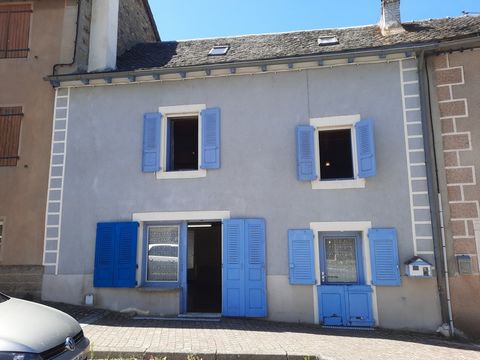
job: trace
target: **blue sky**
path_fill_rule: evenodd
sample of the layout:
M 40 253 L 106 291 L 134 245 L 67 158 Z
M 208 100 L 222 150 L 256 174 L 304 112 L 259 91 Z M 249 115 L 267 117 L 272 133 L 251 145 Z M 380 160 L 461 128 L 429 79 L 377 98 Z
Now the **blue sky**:
M 162 40 L 174 40 L 274 32 L 352 26 L 371 24 L 378 22 L 380 11 L 380 0 L 239 0 L 235 1 L 227 0 L 149 0 Z M 460 16 L 462 11 L 480 12 L 480 0 L 401 0 L 402 21 L 406 21 L 451 16 Z

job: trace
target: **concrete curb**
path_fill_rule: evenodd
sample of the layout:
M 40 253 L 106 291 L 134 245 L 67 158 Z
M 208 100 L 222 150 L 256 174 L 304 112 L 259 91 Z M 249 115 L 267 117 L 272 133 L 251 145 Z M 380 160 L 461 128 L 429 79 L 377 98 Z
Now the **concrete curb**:
M 98 351 L 94 351 L 87 359 L 132 359 L 155 360 L 166 358 L 166 360 L 186 360 L 189 356 L 193 356 L 191 360 L 281 360 L 319 360 L 326 359 L 316 355 L 298 355 L 278 354 L 261 354 L 247 353 L 243 354 L 223 353 L 199 353 L 179 352 L 175 353 L 167 352 L 156 352 L 148 351 L 142 352 L 138 350 L 132 351 L 115 351 L 102 350 Z

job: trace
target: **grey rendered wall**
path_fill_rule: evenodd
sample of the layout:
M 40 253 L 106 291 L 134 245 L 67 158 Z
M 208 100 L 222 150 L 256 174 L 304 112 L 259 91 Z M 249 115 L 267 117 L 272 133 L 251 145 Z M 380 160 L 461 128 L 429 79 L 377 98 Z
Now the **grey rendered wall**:
M 367 65 L 252 76 L 243 76 L 198 80 L 72 89 L 71 93 L 62 221 L 62 235 L 59 259 L 59 275 L 92 275 L 94 262 L 95 226 L 98 221 L 130 220 L 133 212 L 161 211 L 230 210 L 232 217 L 265 217 L 267 225 L 267 272 L 269 315 L 270 319 L 296 321 L 313 321 L 312 287 L 291 286 L 285 278 L 288 274 L 287 229 L 305 227 L 314 221 L 371 221 L 374 227 L 397 227 L 401 264 L 413 255 L 413 247 L 400 79 L 398 63 Z M 375 119 L 378 176 L 368 179 L 365 189 L 313 190 L 309 182 L 299 182 L 296 178 L 295 145 L 294 129 L 297 124 L 307 124 L 311 117 L 357 114 Z M 158 107 L 197 103 L 220 107 L 222 112 L 221 129 L 221 169 L 208 171 L 206 179 L 157 180 L 154 175 L 141 173 L 142 118 L 143 112 L 158 111 Z M 379 289 L 378 305 L 381 326 L 432 329 L 438 324 L 438 301 L 434 285 L 405 280 L 408 286 Z M 418 316 L 422 310 L 415 305 L 411 314 L 396 311 L 396 307 L 409 300 L 413 305 L 418 298 L 425 302 L 434 314 L 428 320 Z M 303 308 L 301 314 L 288 315 Z M 292 299 L 284 304 L 280 299 Z

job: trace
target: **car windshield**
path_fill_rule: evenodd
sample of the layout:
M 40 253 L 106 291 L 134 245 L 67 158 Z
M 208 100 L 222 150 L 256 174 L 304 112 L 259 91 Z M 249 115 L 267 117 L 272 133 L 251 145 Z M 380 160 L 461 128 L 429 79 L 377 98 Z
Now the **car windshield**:
M 10 299 L 9 298 L 9 297 L 1 293 L 0 294 L 0 303 L 4 302 Z

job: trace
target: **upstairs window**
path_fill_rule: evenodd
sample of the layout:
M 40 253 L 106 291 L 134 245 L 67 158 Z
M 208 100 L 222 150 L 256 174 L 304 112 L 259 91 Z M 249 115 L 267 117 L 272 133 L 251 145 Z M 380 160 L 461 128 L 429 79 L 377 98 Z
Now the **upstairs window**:
M 169 146 L 167 146 L 167 171 L 175 171 L 198 170 L 198 116 L 193 117 L 186 117 L 170 118 L 167 125 L 168 129 L 167 141 L 169 142 Z
M 332 130 L 318 131 L 319 145 L 320 169 L 320 180 L 327 180 L 350 179 L 354 179 L 354 170 L 352 150 L 352 142 L 351 129 L 340 129 L 338 130 Z
M 0 59 L 9 58 L 25 58 L 28 56 L 29 48 L 29 39 L 30 27 L 32 8 L 32 4 L 9 4 L 7 5 L 0 5 Z
M 220 108 L 208 108 L 201 104 L 160 107 L 158 112 L 144 113 L 144 124 L 142 158 L 142 172 L 155 172 L 157 179 L 192 178 L 205 177 L 208 169 L 220 169 Z
M 16 166 L 19 156 L 18 156 L 21 122 L 23 116 L 22 107 L 0 107 L 0 166 Z
M 297 164 L 297 178 L 301 181 L 311 181 L 312 189 L 330 189 L 361 188 L 365 187 L 365 178 L 376 176 L 376 168 L 374 134 L 374 122 L 370 119 L 361 119 L 359 115 L 348 115 L 344 116 L 329 117 L 310 119 L 310 125 L 297 125 L 296 130 Z

